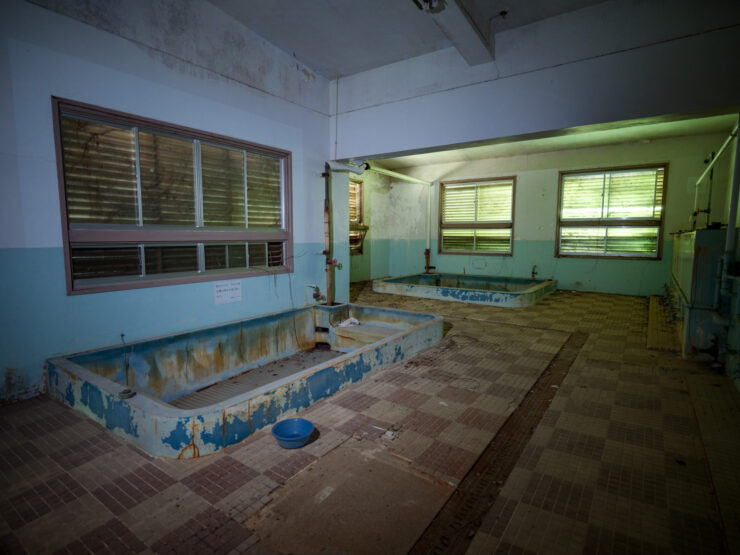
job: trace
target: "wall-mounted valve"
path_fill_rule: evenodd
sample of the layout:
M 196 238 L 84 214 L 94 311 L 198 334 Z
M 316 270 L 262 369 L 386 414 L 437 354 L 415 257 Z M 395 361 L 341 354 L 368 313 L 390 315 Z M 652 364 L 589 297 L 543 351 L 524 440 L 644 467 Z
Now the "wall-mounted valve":
M 319 287 L 315 285 L 310 285 L 306 286 L 313 289 L 313 299 L 318 302 L 320 303 L 322 302 L 326 302 L 326 298 L 321 292 Z

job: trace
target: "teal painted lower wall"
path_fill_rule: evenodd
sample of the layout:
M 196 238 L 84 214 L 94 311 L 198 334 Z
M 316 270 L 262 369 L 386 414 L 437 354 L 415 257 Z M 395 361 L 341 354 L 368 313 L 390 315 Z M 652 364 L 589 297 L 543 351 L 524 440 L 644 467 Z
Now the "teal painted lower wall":
M 351 282 L 364 281 L 390 275 L 389 269 L 389 265 L 391 241 L 387 240 L 365 240 L 362 254 L 355 254 L 350 256 L 350 268 L 351 266 L 350 278 Z
M 661 260 L 645 260 L 578 258 L 555 258 L 555 241 L 531 241 L 519 240 L 514 242 L 513 256 L 444 255 L 437 254 L 437 240 L 432 242 L 431 264 L 440 272 L 477 275 L 529 277 L 535 264 L 538 278 L 552 278 L 557 280 L 559 289 L 644 296 L 663 293 L 663 285 L 669 283 L 673 244 L 671 240 L 664 242 Z M 388 274 L 380 274 L 371 267 L 369 280 L 386 275 L 396 276 L 422 272 L 424 268 L 424 258 L 425 240 L 387 240 L 370 242 L 370 248 L 388 253 Z M 352 281 L 358 281 L 353 273 Z
M 325 293 L 326 277 L 322 243 L 295 243 L 294 247 L 295 271 L 291 274 L 242 278 L 242 301 L 217 306 L 214 301 L 213 282 L 209 282 L 72 296 L 66 294 L 63 248 L 0 249 L 0 308 L 0 400 L 19 399 L 36 395 L 44 389 L 44 362 L 52 356 L 119 344 L 123 333 L 127 342 L 188 330 L 314 303 L 309 285 L 316 284 Z M 348 270 L 336 272 L 340 275 L 339 291 L 342 297 L 348 296 Z

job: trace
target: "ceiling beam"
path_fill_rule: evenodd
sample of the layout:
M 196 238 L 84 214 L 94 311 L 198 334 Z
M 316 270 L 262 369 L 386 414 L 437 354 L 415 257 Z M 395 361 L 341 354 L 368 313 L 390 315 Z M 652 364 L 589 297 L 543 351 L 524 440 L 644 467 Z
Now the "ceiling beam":
M 446 6 L 442 11 L 435 13 L 430 13 L 438 27 L 453 44 L 468 64 L 472 66 L 490 62 L 494 59 L 493 35 L 488 32 L 489 27 L 478 17 L 472 12 L 472 6 L 467 6 L 460 0 L 447 0 Z

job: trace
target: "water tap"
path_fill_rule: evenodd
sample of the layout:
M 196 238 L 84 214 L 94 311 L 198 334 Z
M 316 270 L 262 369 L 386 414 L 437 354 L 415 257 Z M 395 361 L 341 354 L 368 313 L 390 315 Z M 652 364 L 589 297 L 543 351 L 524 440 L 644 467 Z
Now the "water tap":
M 536 263 L 532 268 L 531 275 L 532 279 L 536 279 L 537 273 L 536 269 L 537 267 Z
M 319 287 L 315 285 L 309 285 L 306 287 L 312 288 L 313 290 L 313 299 L 318 302 L 324 302 L 326 301 L 326 297 L 322 294 Z

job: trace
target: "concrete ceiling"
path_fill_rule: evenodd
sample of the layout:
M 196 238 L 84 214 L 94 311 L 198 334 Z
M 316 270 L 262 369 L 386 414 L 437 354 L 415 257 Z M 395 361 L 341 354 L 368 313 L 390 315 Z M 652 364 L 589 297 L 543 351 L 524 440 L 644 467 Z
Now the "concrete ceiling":
M 456 47 L 470 65 L 490 62 L 494 57 L 493 33 L 530 23 L 597 3 L 602 0 L 446 0 L 445 8 L 437 13 L 428 13 L 419 9 L 413 0 L 374 0 L 370 2 L 354 0 L 209 0 L 215 5 L 264 38 L 295 57 L 300 62 L 329 79 L 350 75 L 452 46 Z
M 460 148 L 453 148 L 425 153 L 375 159 L 374 163 L 387 169 L 396 170 L 418 166 L 467 161 L 499 157 L 529 154 L 579 148 L 625 143 L 648 142 L 653 140 L 674 137 L 715 133 L 729 133 L 738 122 L 737 114 L 731 114 L 664 121 L 670 118 L 654 118 L 580 127 L 534 136 L 511 137 Z
M 494 32 L 498 32 L 526 25 L 534 22 L 593 5 L 605 0 L 559 0 L 555 1 L 549 0 L 470 0 L 470 4 L 481 14 L 485 16 L 490 23 Z

